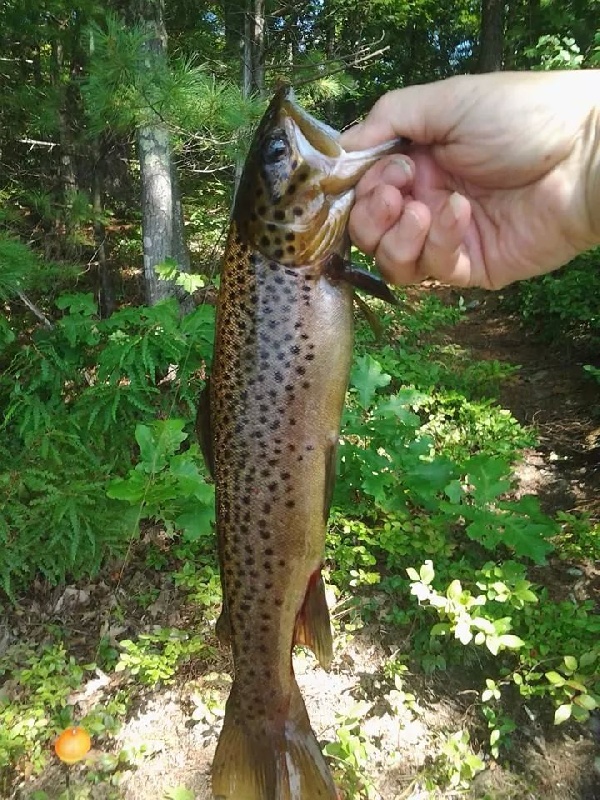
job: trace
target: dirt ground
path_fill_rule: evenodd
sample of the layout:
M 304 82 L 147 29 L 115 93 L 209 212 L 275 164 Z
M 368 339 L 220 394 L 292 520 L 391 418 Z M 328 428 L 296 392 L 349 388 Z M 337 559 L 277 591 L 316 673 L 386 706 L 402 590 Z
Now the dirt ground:
M 368 704 L 361 726 L 373 745 L 368 767 L 378 800 L 417 800 L 468 797 L 478 800 L 600 800 L 600 717 L 585 726 L 567 725 L 556 728 L 538 719 L 528 709 L 520 709 L 516 749 L 505 767 L 489 760 L 469 790 L 430 790 L 419 776 L 424 767 L 435 770 L 435 758 L 447 734 L 467 727 L 474 716 L 468 675 L 406 676 L 403 688 L 416 699 L 397 714 L 382 695 L 382 665 L 393 651 L 410 652 L 410 641 L 382 642 L 378 631 L 365 630 L 348 640 L 338 642 L 333 669 L 327 674 L 317 667 L 311 657 L 299 652 L 294 658 L 297 675 L 317 737 L 331 740 L 340 715 L 348 715 L 358 702 Z M 565 364 L 565 353 L 556 347 L 543 346 L 520 328 L 517 321 L 499 312 L 495 296 L 474 292 L 467 297 L 469 310 L 464 321 L 443 335 L 472 352 L 473 359 L 495 359 L 521 365 L 521 370 L 502 387 L 501 402 L 523 423 L 536 425 L 540 435 L 540 446 L 526 452 L 524 461 L 516 468 L 522 493 L 538 493 L 547 511 L 559 509 L 600 511 L 600 416 L 597 386 L 584 379 L 577 353 Z M 198 800 L 210 800 L 209 771 L 221 720 L 203 709 L 200 699 L 209 688 L 221 701 L 227 695 L 227 685 L 218 677 L 183 672 L 174 686 L 147 694 L 116 737 L 114 752 L 125 747 L 130 753 L 129 766 L 122 772 L 118 795 L 125 800 L 163 800 L 174 787 L 185 787 Z M 33 798 L 35 790 L 44 789 L 50 797 L 57 797 L 64 783 L 62 770 L 52 765 L 35 781 L 18 788 L 12 798 Z M 577 563 L 579 589 L 586 597 L 600 597 L 600 564 Z M 558 591 L 571 591 L 573 564 L 551 563 L 547 568 Z M 111 688 L 105 685 L 88 694 L 86 702 L 94 702 Z M 457 301 L 458 292 L 434 286 L 430 290 Z M 92 787 L 91 797 L 100 800 L 108 796 L 105 786 Z

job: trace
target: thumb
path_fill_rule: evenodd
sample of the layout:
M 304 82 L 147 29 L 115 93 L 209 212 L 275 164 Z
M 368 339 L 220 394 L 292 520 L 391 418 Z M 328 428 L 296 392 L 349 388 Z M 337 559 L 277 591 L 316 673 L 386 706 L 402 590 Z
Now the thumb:
M 406 137 L 418 144 L 430 144 L 444 141 L 452 124 L 452 120 L 444 119 L 443 109 L 447 108 L 448 83 L 454 79 L 394 90 L 382 96 L 374 105 L 365 119 L 342 134 L 340 140 L 342 147 L 349 151 L 369 148 L 400 136 Z

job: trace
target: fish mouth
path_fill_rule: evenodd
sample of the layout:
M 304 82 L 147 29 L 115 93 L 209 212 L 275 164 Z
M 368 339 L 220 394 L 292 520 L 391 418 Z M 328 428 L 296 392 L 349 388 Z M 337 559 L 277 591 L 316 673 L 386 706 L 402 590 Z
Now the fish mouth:
M 332 196 L 342 194 L 353 188 L 365 172 L 382 156 L 394 153 L 401 152 L 407 141 L 401 138 L 395 139 L 367 149 L 348 152 L 344 150 L 339 141 L 341 133 L 312 116 L 297 103 L 293 89 L 289 86 L 282 89 L 281 107 L 283 112 L 285 128 L 295 141 L 300 155 L 320 176 L 321 189 Z
M 331 158 L 338 158 L 345 152 L 339 143 L 340 133 L 333 128 L 315 118 L 298 104 L 292 87 L 286 87 L 283 91 L 282 108 L 287 117 L 293 121 L 305 139 L 311 147 L 322 155 Z

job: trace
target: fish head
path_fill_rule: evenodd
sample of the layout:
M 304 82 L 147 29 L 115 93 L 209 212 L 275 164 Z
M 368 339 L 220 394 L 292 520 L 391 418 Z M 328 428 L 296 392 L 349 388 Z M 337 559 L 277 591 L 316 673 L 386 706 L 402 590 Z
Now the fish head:
M 376 160 L 385 154 L 399 151 L 400 139 L 361 151 L 346 152 L 341 145 L 339 132 L 310 115 L 296 101 L 292 88 L 285 85 L 276 92 L 256 132 L 244 169 L 234 211 L 234 219 L 249 245 L 270 260 L 292 267 L 326 263 L 330 256 L 337 253 L 343 255 L 348 243 L 346 231 L 348 218 L 354 199 L 354 188 L 359 179 Z

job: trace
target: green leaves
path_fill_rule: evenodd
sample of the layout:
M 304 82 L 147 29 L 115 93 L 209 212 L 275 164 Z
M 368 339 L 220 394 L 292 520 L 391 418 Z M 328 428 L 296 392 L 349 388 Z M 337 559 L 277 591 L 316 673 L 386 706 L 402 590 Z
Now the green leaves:
M 154 422 L 151 426 L 138 425 L 135 432 L 136 440 L 140 447 L 140 461 L 125 479 L 117 478 L 108 485 L 107 494 L 111 498 L 125 500 L 138 508 L 139 517 L 162 520 L 169 530 L 173 528 L 183 531 L 185 541 L 194 541 L 204 537 L 212 539 L 212 524 L 214 520 L 214 486 L 206 482 L 206 477 L 198 467 L 204 468 L 204 462 L 197 445 L 193 445 L 183 453 L 178 453 L 179 447 L 189 437 L 184 431 L 184 419 L 169 419 Z
M 370 405 L 378 389 L 387 386 L 391 380 L 391 376 L 383 371 L 379 362 L 369 355 L 364 355 L 358 357 L 355 361 L 351 376 L 351 384 L 355 389 L 360 404 L 363 409 L 367 409 Z

